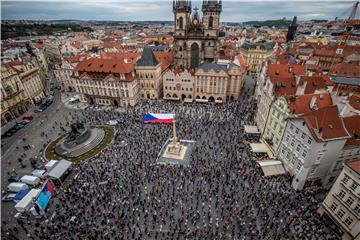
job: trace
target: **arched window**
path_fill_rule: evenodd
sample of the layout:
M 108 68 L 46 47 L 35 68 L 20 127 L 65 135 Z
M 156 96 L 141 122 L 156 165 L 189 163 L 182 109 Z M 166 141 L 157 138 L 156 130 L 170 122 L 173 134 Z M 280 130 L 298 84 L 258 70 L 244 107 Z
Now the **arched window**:
M 213 28 L 213 16 L 210 16 L 209 19 L 209 28 Z
M 183 29 L 183 17 L 180 17 L 179 20 L 179 29 Z
M 182 51 L 182 47 L 180 45 L 179 50 L 180 51 Z

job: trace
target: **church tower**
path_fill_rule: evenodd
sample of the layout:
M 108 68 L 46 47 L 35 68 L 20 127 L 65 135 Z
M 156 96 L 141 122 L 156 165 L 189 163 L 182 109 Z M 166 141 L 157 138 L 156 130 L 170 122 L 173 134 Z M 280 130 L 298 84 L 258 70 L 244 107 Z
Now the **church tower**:
M 189 24 L 191 11 L 191 2 L 186 0 L 174 0 L 173 3 L 173 11 L 175 19 L 175 35 L 178 36 L 185 36 L 187 25 Z
M 293 20 L 291 24 L 288 28 L 287 38 L 287 42 L 289 42 L 293 40 L 294 40 L 297 29 L 297 16 L 294 16 Z
M 191 11 L 191 1 L 177 0 L 173 0 L 173 10 L 175 21 L 174 44 L 174 49 L 173 53 L 174 65 L 177 68 L 190 68 L 195 69 L 202 63 L 205 61 L 213 62 L 218 60 L 219 48 L 218 35 L 219 37 L 220 15 L 222 7 L 221 1 L 215 0 L 203 1 L 202 10 L 203 14 L 202 19 L 199 15 L 198 10 L 195 6 L 194 12 Z

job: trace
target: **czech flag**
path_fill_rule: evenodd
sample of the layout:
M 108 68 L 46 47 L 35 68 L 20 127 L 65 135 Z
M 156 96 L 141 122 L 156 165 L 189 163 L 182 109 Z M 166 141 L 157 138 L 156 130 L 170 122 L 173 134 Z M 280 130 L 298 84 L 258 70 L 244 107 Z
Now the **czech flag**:
M 174 119 L 174 114 L 162 113 L 148 113 L 144 118 L 144 122 L 147 123 L 172 123 Z

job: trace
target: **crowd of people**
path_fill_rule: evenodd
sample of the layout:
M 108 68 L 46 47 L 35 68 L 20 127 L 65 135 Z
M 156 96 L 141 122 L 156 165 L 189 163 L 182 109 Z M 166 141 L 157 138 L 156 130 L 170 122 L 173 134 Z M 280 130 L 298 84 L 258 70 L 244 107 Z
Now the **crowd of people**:
M 247 143 L 254 138 L 244 133 L 244 125 L 253 125 L 256 107 L 249 94 L 242 101 L 219 104 L 186 104 L 156 101 L 145 102 L 127 110 L 122 113 L 111 111 L 79 110 L 69 115 L 69 121 L 80 121 L 86 124 L 103 124 L 112 119 L 118 120 L 115 139 L 105 150 L 98 155 L 73 167 L 73 174 L 58 192 L 56 197 L 52 199 L 45 218 L 38 220 L 18 220 L 18 226 L 8 228 L 4 238 L 21 239 L 18 234 L 25 234 L 28 239 L 218 239 L 339 239 L 334 226 L 320 218 L 316 212 L 322 199 L 318 192 L 308 191 L 297 192 L 290 187 L 290 176 L 284 175 L 264 178 Z M 172 126 L 165 124 L 144 124 L 143 118 L 147 112 L 175 113 L 178 138 L 196 141 L 189 166 L 157 165 L 155 160 L 165 141 L 172 136 Z

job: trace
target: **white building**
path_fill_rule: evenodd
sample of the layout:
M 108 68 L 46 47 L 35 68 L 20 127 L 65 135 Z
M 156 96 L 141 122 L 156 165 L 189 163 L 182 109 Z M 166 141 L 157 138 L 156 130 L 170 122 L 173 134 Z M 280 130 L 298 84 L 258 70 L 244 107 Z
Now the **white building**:
M 360 166 L 360 160 L 346 162 L 344 168 L 326 197 L 318 211 L 322 215 L 324 213 L 331 218 L 334 222 L 343 232 L 342 240 L 360 239 Z
M 194 98 L 194 72 L 189 69 L 180 70 L 182 69 L 173 69 L 166 72 L 163 77 L 163 85 L 164 99 L 169 100 L 182 100 L 192 102 Z
M 88 59 L 79 63 L 75 68 L 72 84 L 74 87 L 76 92 L 80 94 L 80 101 L 87 102 L 93 105 L 93 104 L 112 106 L 134 106 L 138 101 L 140 88 L 135 73 L 134 64 L 130 63 L 126 63 L 122 60 L 110 59 Z
M 324 186 L 328 186 L 329 184 L 333 183 L 339 172 L 336 165 L 339 158 L 339 154 L 342 150 L 347 140 L 351 137 L 344 125 L 343 119 L 339 117 L 339 113 L 337 107 L 333 105 L 310 112 L 299 117 L 289 118 L 286 127 L 278 152 L 278 158 L 283 161 L 285 167 L 293 177 L 292 186 L 296 189 L 303 189 L 305 185 L 307 186 L 320 183 Z

